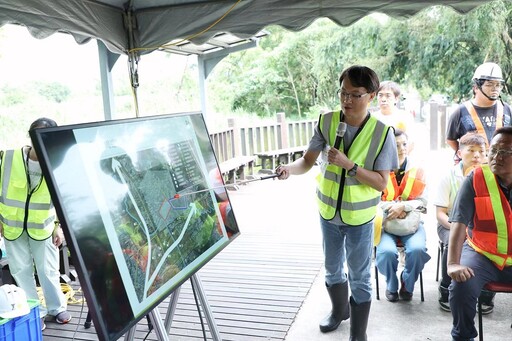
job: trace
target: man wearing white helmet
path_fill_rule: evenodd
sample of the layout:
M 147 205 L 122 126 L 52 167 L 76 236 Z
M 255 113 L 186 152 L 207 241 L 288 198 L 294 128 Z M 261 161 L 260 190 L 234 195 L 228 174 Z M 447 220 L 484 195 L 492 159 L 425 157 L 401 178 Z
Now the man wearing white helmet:
M 472 79 L 473 83 L 473 98 L 469 101 L 463 102 L 451 115 L 447 127 L 447 144 L 456 152 L 459 148 L 458 140 L 468 132 L 475 131 L 487 138 L 487 147 L 495 130 L 503 126 L 511 125 L 512 110 L 508 104 L 504 104 L 501 100 L 500 95 L 504 85 L 504 81 L 501 68 L 497 64 L 490 62 L 486 62 L 477 67 Z

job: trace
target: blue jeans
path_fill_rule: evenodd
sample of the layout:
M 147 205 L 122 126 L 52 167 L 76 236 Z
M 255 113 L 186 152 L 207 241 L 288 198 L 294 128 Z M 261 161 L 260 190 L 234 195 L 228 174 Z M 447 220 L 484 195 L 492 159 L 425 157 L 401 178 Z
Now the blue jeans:
M 425 265 L 431 258 L 427 253 L 426 244 L 426 235 L 423 223 L 420 223 L 418 230 L 413 234 L 399 237 L 382 231 L 381 240 L 377 246 L 376 265 L 380 273 L 386 277 L 387 286 L 387 290 L 394 293 L 398 292 L 398 280 L 397 276 L 398 262 L 398 252 L 396 243 L 399 238 L 404 246 L 405 256 L 405 267 L 402 275 L 405 285 L 405 289 L 411 294 L 414 290 L 414 285 Z
M 477 252 L 465 242 L 463 246 L 460 262 L 460 264 L 470 267 L 474 272 L 474 276 L 465 282 L 456 282 L 452 280 L 449 290 L 449 299 L 453 320 L 453 325 L 451 333 L 454 340 L 468 340 L 477 336 L 474 319 L 476 314 L 476 308 L 477 300 L 483 287 L 487 282 L 494 281 L 512 282 L 512 267 L 506 267 L 502 270 L 498 269 L 489 259 Z
M 347 282 L 347 276 L 344 269 L 344 263 L 347 262 L 348 272 L 348 279 L 352 297 L 356 304 L 359 304 L 371 301 L 372 294 L 371 277 L 371 264 L 373 237 L 373 222 L 358 226 L 337 225 L 331 223 L 320 217 L 323 237 L 323 246 L 326 272 L 325 279 L 327 286 Z

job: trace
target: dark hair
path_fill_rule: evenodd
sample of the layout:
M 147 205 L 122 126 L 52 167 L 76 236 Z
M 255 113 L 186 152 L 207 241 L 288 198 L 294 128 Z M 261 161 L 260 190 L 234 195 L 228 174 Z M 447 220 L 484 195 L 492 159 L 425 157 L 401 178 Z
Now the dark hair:
M 53 120 L 49 118 L 43 117 L 37 119 L 30 125 L 29 132 L 33 130 L 38 128 L 55 127 L 57 126 L 57 123 Z
M 499 134 L 509 135 L 512 136 L 512 126 L 505 126 L 500 128 L 499 128 L 494 132 L 493 137 L 494 137 Z
M 408 140 L 408 136 L 405 131 L 402 130 L 397 128 L 394 128 L 394 136 L 397 137 L 402 136 L 402 135 L 406 137 L 407 141 Z
M 339 83 L 341 88 L 341 84 L 345 78 L 349 79 L 352 84 L 356 87 L 364 87 L 369 93 L 376 92 L 379 88 L 379 79 L 376 73 L 371 69 L 367 67 L 358 65 L 354 65 L 344 70 L 341 74 L 339 78 Z
M 380 83 L 380 87 L 378 89 L 377 93 L 381 92 L 382 90 L 389 89 L 392 91 L 395 96 L 395 97 L 399 97 L 401 93 L 401 90 L 399 86 L 396 82 L 390 81 L 384 81 Z
M 486 146 L 487 142 L 485 138 L 480 134 L 476 132 L 468 132 L 459 139 L 459 149 L 466 146 L 478 145 L 482 145 Z

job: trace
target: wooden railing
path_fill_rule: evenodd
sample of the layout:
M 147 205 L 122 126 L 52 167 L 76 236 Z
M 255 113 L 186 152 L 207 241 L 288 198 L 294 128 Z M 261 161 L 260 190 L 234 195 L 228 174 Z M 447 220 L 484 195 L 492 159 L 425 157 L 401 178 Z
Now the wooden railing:
M 241 156 L 249 156 L 263 152 L 288 148 L 306 146 L 313 135 L 316 120 L 291 121 L 287 123 L 284 112 L 276 114 L 276 122 L 271 124 L 242 127 L 238 127 L 236 119 L 228 119 L 228 128 L 224 130 L 210 133 L 210 138 L 219 162 L 223 162 Z

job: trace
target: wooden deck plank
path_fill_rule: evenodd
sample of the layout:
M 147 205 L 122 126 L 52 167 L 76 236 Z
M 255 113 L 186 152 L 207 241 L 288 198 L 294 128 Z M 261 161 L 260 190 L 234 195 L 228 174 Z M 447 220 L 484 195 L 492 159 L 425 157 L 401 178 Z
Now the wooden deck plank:
M 246 235 L 238 238 L 197 273 L 200 279 L 220 334 L 225 341 L 255 341 L 268 340 L 273 341 L 284 340 L 287 332 L 320 270 L 323 259 L 320 245 L 281 243 L 270 237 L 258 235 Z M 190 341 L 203 339 L 201 325 L 190 282 L 188 281 L 182 285 L 178 302 L 169 335 L 170 340 Z M 60 325 L 47 321 L 47 328 L 43 333 L 45 341 L 70 340 L 93 341 L 98 339 L 93 326 L 88 330 L 83 327 L 88 309 L 86 304 L 71 304 L 67 307 L 73 315 L 73 319 L 68 325 Z M 157 340 L 155 332 L 148 333 L 147 321 L 144 317 L 137 325 L 134 340 Z M 161 303 L 159 307 L 162 317 L 165 316 L 170 298 Z M 81 292 L 77 291 L 75 298 L 81 298 Z M 211 335 L 207 332 L 207 339 L 211 341 Z M 79 288 L 79 283 L 74 283 L 75 288 Z M 203 316 L 206 330 L 208 326 Z

